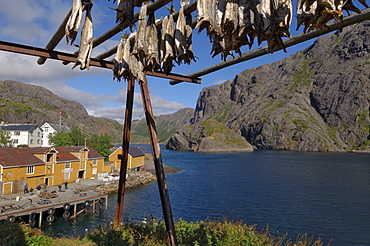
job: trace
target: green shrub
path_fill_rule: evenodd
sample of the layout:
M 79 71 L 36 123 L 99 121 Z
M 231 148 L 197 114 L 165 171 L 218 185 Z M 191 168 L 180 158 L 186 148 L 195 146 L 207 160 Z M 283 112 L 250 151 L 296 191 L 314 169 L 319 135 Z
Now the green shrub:
M 20 224 L 16 223 L 11 223 L 5 220 L 1 221 L 0 222 L 0 245 L 5 246 L 21 246 L 26 245 L 25 236 L 21 227 Z

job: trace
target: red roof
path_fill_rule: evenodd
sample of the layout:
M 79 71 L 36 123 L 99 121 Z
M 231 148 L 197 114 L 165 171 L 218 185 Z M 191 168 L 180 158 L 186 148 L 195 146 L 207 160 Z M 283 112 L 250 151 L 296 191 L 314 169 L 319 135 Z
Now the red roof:
M 0 148 L 0 164 L 4 167 L 16 166 L 23 165 L 32 165 L 43 164 L 43 161 L 31 153 L 27 151 L 24 150 L 29 148 Z
M 78 147 L 46 147 L 24 148 L 0 148 L 0 165 L 6 167 L 23 165 L 35 165 L 45 163 L 41 159 L 37 158 L 34 154 L 42 154 L 46 153 L 50 150 L 55 149 L 57 152 L 57 162 L 72 161 L 78 161 L 79 159 L 69 152 L 78 152 L 83 149 L 87 148 L 88 152 L 88 159 L 95 158 L 103 158 L 105 157 L 94 150 L 90 149 L 90 148 L 77 146 Z

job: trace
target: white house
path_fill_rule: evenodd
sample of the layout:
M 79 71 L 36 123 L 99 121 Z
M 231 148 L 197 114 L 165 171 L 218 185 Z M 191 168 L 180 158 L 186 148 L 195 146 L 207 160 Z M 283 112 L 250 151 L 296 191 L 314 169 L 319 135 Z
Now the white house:
M 61 125 L 48 123 L 44 123 L 41 127 L 42 132 L 42 147 L 50 147 L 52 146 L 50 142 L 49 141 L 49 135 L 53 134 L 57 132 L 64 133 L 68 133 L 71 131 L 69 127 L 65 125 Z
M 6 131 L 10 132 L 12 141 L 12 143 L 11 143 L 13 147 L 17 147 L 20 145 L 26 145 L 29 147 L 41 147 L 42 137 L 42 130 L 35 124 L 1 124 L 0 126 L 0 130 Z

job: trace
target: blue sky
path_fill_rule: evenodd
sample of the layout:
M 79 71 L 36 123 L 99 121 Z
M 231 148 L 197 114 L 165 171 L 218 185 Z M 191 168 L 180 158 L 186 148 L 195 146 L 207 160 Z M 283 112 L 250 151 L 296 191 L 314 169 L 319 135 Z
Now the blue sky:
M 88 111 L 90 115 L 115 119 L 123 124 L 126 92 L 126 81 L 113 81 L 112 70 L 93 67 L 89 70 L 71 69 L 73 64 L 63 65 L 59 61 L 49 60 L 41 66 L 36 63 L 38 57 L 33 57 L 0 51 L 0 80 L 16 80 L 21 82 L 43 86 L 50 90 L 57 95 L 81 103 Z M 0 1 L 0 40 L 40 47 L 45 47 L 71 7 L 72 0 L 17 0 L 15 1 Z M 185 82 L 174 86 L 169 85 L 169 80 L 148 76 L 151 99 L 155 115 L 171 113 L 185 107 L 195 108 L 198 96 L 202 89 L 231 79 L 243 70 L 282 59 L 310 45 L 314 41 L 309 41 L 302 44 L 288 48 L 287 54 L 281 51 L 235 65 L 202 77 L 202 84 L 198 85 Z M 221 62 L 220 56 L 213 58 L 209 55 L 211 46 L 204 30 L 200 35 L 193 31 L 193 46 L 194 54 L 198 57 L 197 61 L 191 65 L 182 65 L 174 68 L 173 72 L 181 74 L 188 74 Z M 101 0 L 95 0 L 92 12 L 95 39 L 115 25 L 115 12 L 109 8 L 115 8 L 113 1 Z M 117 45 L 121 37 L 117 35 L 93 50 L 93 57 Z M 137 119 L 143 116 L 139 87 L 136 83 L 135 88 L 134 111 L 133 118 Z M 73 53 L 78 48 L 66 44 L 64 37 L 55 50 Z M 165 8 L 156 12 L 156 18 L 163 17 L 169 13 Z M 293 17 L 291 32 L 292 37 L 300 32 L 295 32 L 296 23 Z M 79 45 L 80 33 L 74 43 Z M 246 52 L 249 50 L 246 46 L 241 52 Z M 125 30 L 118 34 L 125 34 Z M 260 46 L 266 46 L 265 42 Z

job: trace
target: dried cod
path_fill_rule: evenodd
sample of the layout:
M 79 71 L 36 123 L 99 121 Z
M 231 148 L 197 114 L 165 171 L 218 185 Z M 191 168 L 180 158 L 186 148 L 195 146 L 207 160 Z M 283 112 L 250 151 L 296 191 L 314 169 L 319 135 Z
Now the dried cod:
M 81 70 L 86 69 L 84 68 L 90 69 L 90 68 L 89 64 L 92 50 L 93 42 L 93 30 L 91 13 L 92 3 L 91 3 L 86 6 L 86 15 L 84 25 L 82 30 L 80 44 L 78 54 L 78 56 L 72 69 L 79 65 Z
M 176 58 L 174 49 L 175 45 L 174 34 L 175 30 L 173 14 L 173 4 L 170 10 L 171 14 L 165 17 L 165 18 L 162 23 L 162 28 L 163 30 L 161 44 L 160 50 L 161 48 L 161 66 L 164 72 L 164 73 L 168 75 L 171 71 L 174 65 L 173 62 L 176 61 Z M 166 17 L 168 18 L 165 22 Z
M 72 8 L 71 13 L 67 21 L 65 28 L 66 39 L 67 43 L 70 41 L 72 45 L 75 40 L 82 21 L 82 13 L 83 11 L 82 0 L 73 0 Z
M 137 32 L 135 38 L 135 45 L 134 45 L 132 53 L 137 56 L 139 61 L 140 59 L 143 63 L 143 61 L 146 57 L 148 53 L 147 38 L 146 29 L 147 31 L 147 24 L 146 20 L 147 10 L 147 5 L 143 5 L 140 10 L 139 15 L 138 25 Z
M 199 28 L 198 33 L 201 33 L 203 29 L 208 28 L 212 29 L 214 25 L 215 17 L 215 8 L 209 6 L 216 6 L 216 1 L 214 0 L 198 0 L 197 3 L 197 10 L 198 14 L 197 19 L 198 23 L 195 27 L 195 30 Z
M 116 55 L 114 59 L 113 78 L 117 78 L 118 82 L 119 81 L 123 78 L 127 80 L 128 79 L 130 74 L 129 70 L 128 59 L 130 52 L 130 41 L 128 36 L 127 34 L 123 36 L 120 37 L 122 37 L 118 46 L 117 45 L 117 50 Z
M 112 9 L 116 11 L 116 22 L 118 22 L 122 23 L 126 21 L 130 24 L 130 28 L 134 23 L 134 14 L 135 0 L 118 0 L 117 4 L 117 8 Z
M 182 62 L 189 64 L 194 60 L 194 56 L 192 50 L 192 37 L 191 18 L 191 14 L 187 15 L 185 19 L 184 11 L 184 7 L 189 4 L 190 0 L 186 0 L 188 1 L 181 2 L 181 9 L 180 9 L 176 25 L 175 34 L 174 32 L 175 44 L 175 48 L 177 59 L 178 65 Z
M 156 23 L 155 22 L 155 17 L 154 13 L 151 13 L 148 18 L 147 28 L 146 32 L 147 34 L 148 52 L 146 60 L 145 70 L 148 71 L 152 71 L 152 72 L 159 69 L 160 68 L 159 51 L 158 43 L 159 43 L 158 39 Z

